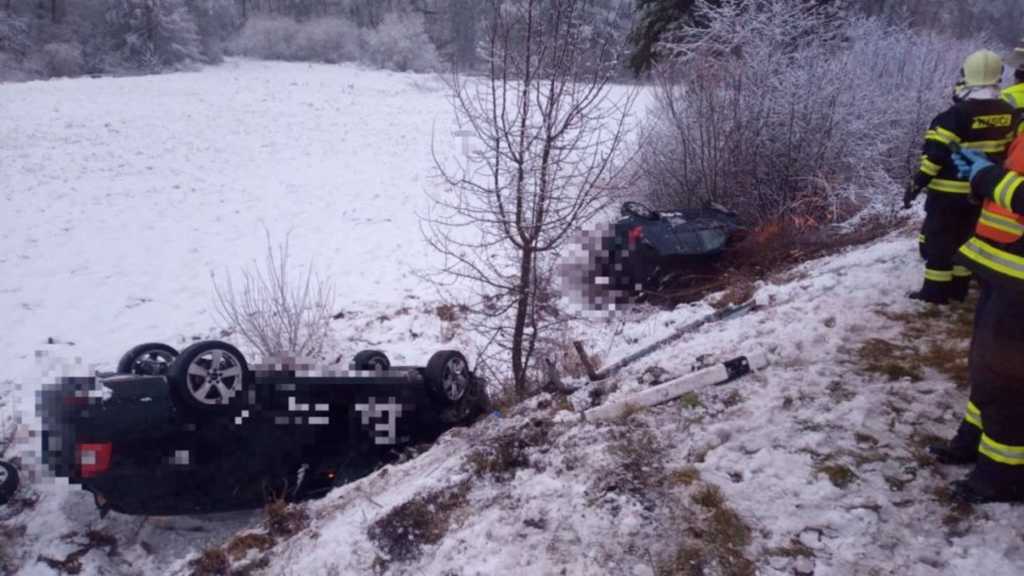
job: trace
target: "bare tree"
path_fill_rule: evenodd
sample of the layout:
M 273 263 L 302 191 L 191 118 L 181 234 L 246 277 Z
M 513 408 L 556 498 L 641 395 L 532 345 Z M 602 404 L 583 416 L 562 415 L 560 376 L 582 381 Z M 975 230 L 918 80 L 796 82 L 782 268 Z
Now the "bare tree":
M 591 3 L 586 0 L 490 0 L 487 8 L 490 12 L 483 49 L 488 74 L 483 78 L 451 77 L 449 84 L 460 127 L 479 140 L 481 149 L 454 168 L 434 156 L 447 193 L 434 197 L 434 208 L 423 218 L 423 230 L 430 245 L 444 255 L 447 278 L 472 285 L 476 290 L 467 306 L 477 319 L 476 328 L 487 332 L 498 351 L 510 354 L 513 388 L 519 397 L 526 395 L 531 364 L 548 328 L 561 321 L 554 284 L 556 259 L 572 233 L 608 206 L 609 191 L 623 171 L 619 153 L 627 134 L 626 125 L 636 92 L 609 85 L 616 71 L 615 47 L 594 35 L 584 19 Z
M 214 280 L 215 308 L 222 321 L 264 356 L 285 354 L 303 357 L 315 357 L 323 354 L 324 345 L 329 335 L 333 301 L 333 291 L 328 282 L 316 277 L 311 263 L 304 277 L 295 282 L 290 275 L 288 239 L 277 247 L 276 254 L 268 232 L 265 265 L 262 269 L 257 265 L 242 272 L 242 284 L 236 289 L 229 274 L 222 285 Z

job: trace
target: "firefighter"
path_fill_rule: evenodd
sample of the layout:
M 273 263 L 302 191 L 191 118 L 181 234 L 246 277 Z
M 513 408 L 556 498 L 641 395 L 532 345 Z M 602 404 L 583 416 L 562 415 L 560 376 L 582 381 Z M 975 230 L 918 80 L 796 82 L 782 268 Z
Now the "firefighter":
M 1024 92 L 1024 38 L 1022 38 L 1018 46 L 1006 59 L 1005 64 L 1014 70 L 1014 84 L 1003 90 L 1002 94 L 1003 98 L 1017 109 L 1018 115 L 1018 134 L 1024 133 Z
M 1011 105 L 1000 97 L 999 85 L 1004 70 L 999 55 L 987 50 L 972 53 L 965 61 L 962 70 L 964 88 L 956 93 L 962 100 L 937 116 L 932 122 L 926 134 L 919 172 L 904 197 L 905 207 L 909 207 L 921 190 L 927 189 L 926 216 L 920 238 L 920 252 L 926 263 L 925 278 L 921 289 L 910 294 L 911 298 L 935 304 L 946 304 L 951 299 L 963 301 L 968 293 L 971 277 L 969 270 L 961 266 L 954 266 L 953 259 L 960 245 L 967 241 L 980 213 L 980 207 L 970 201 L 970 184 L 960 178 L 951 157 L 953 147 L 981 150 L 997 160 L 1003 157 L 1014 132 L 1014 111 Z
M 972 195 L 984 205 L 973 237 L 958 250 L 957 261 L 975 272 L 982 286 L 982 294 L 978 304 L 969 360 L 971 392 L 965 415 L 954 438 L 945 444 L 931 448 L 939 462 L 950 464 L 974 464 L 974 469 L 965 479 L 954 484 L 954 497 L 968 503 L 1024 501 L 1024 348 L 1024 137 L 1023 133 L 1012 144 L 1005 164 L 1000 166 L 978 150 L 963 150 L 953 155 L 960 174 L 969 179 Z
M 955 84 L 953 88 L 952 95 L 952 103 L 957 104 L 964 102 L 964 97 L 966 93 L 966 87 L 965 80 L 961 77 Z

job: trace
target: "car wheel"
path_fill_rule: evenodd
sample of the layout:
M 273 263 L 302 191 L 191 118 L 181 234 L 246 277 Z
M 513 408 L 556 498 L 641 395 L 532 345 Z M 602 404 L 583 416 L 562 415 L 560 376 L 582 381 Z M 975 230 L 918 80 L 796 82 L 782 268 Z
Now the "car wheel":
M 0 461 L 0 505 L 6 504 L 13 495 L 19 486 L 19 479 L 17 471 L 13 466 L 5 462 Z
M 484 381 L 474 377 L 461 401 L 453 405 L 448 406 L 440 411 L 440 420 L 449 426 L 463 426 L 470 425 L 483 415 L 487 414 L 492 409 Z
M 432 355 L 427 364 L 425 371 L 425 379 L 428 391 L 433 397 L 442 402 L 450 405 L 459 403 L 465 395 L 473 380 L 466 358 L 458 351 L 441 351 Z
M 161 343 L 145 343 L 132 348 L 123 355 L 117 365 L 117 374 L 149 375 L 165 375 L 169 366 L 178 355 L 178 351 L 171 346 Z
M 384 352 L 376 350 L 363 350 L 356 354 L 350 364 L 350 368 L 354 370 L 360 370 L 385 371 L 390 368 L 390 361 Z
M 207 341 L 194 344 L 182 351 L 169 368 L 168 374 L 174 396 L 192 409 L 209 412 L 237 404 L 243 393 L 250 376 L 246 360 L 240 351 L 232 345 L 217 341 Z

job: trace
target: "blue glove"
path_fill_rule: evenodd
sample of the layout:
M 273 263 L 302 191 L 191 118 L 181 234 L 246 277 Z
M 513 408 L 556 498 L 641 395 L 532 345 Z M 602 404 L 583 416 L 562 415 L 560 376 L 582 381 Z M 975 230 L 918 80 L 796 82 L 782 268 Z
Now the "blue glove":
M 983 152 L 976 150 L 962 148 L 951 156 L 957 168 L 959 178 L 971 180 L 983 169 L 994 165 L 991 159 Z

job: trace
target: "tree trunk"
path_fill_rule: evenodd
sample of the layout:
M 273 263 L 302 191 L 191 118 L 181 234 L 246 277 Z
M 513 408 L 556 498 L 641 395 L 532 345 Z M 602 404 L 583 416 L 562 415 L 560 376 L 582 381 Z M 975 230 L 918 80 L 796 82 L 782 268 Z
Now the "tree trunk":
M 526 369 L 529 358 L 524 357 L 524 347 L 525 331 L 531 298 L 530 292 L 532 280 L 531 275 L 534 255 L 530 246 L 524 246 L 521 258 L 520 276 L 517 291 L 516 314 L 512 339 L 512 357 L 514 384 L 515 393 L 519 399 L 526 397 Z

